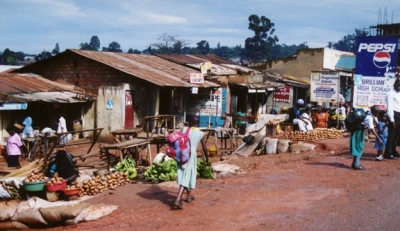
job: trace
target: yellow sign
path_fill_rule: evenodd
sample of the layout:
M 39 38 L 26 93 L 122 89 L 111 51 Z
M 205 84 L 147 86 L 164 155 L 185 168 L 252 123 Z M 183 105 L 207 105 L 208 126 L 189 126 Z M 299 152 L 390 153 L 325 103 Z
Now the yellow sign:
M 203 62 L 205 63 L 201 63 L 200 68 L 201 68 L 201 72 L 202 74 L 206 74 L 210 72 L 211 72 L 211 62 Z

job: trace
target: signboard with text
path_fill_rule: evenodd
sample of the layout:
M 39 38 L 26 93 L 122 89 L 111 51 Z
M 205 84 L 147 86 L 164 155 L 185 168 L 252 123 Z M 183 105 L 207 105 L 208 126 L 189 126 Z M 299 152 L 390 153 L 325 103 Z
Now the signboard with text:
M 200 83 L 204 83 L 204 75 L 200 73 L 190 73 L 190 83 L 195 83 L 193 84 Z
M 381 105 L 386 108 L 386 93 L 391 90 L 394 82 L 397 63 L 398 43 L 398 39 L 395 37 L 385 37 L 369 36 L 367 37 L 360 37 L 357 39 L 356 54 L 356 68 L 354 78 L 354 84 L 353 107 L 362 108 L 367 108 L 376 105 Z
M 277 102 L 285 102 L 289 103 L 290 99 L 290 86 L 288 85 L 283 85 L 285 86 L 281 86 L 277 87 L 277 88 L 274 93 L 274 101 Z
M 340 79 L 339 72 L 331 71 L 320 71 L 316 72 L 311 72 L 311 79 L 310 94 L 312 102 L 332 102 L 338 100 L 339 93 Z
M 190 121 L 190 117 L 195 117 L 199 118 L 200 127 L 207 127 L 209 122 L 213 123 L 214 127 L 221 123 L 221 115 L 226 112 L 227 94 L 227 90 L 224 88 L 211 89 L 213 90 L 203 88 L 199 88 L 198 94 L 191 94 L 190 97 L 187 108 L 187 121 Z

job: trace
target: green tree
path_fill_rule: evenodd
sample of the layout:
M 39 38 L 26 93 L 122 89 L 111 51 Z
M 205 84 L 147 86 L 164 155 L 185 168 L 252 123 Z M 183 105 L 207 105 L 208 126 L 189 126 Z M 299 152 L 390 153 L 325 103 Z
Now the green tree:
M 198 54 L 206 55 L 209 54 L 210 51 L 210 47 L 208 42 L 204 40 L 201 40 L 201 41 L 197 43 L 197 45 L 196 49 L 198 52 Z
M 245 44 L 246 55 L 248 59 L 255 62 L 259 61 L 263 61 L 271 57 L 271 47 L 276 44 L 279 40 L 277 36 L 273 36 L 274 31 L 275 33 L 274 24 L 270 20 L 264 16 L 259 17 L 256 15 L 250 15 L 248 19 L 249 19 L 249 25 L 248 29 L 254 31 L 254 36 L 246 39 Z
M 52 51 L 52 55 L 56 55 L 60 53 L 59 49 L 60 51 L 59 45 L 60 44 L 56 43 L 55 47 Z
M 2 54 L 1 57 L 0 64 L 5 65 L 18 65 L 18 59 L 15 52 L 11 51 L 10 49 L 6 48 Z
M 92 36 L 91 38 L 90 45 L 89 43 L 91 50 L 96 51 L 98 51 L 100 48 L 100 41 L 98 37 L 99 36 Z
M 362 36 L 368 36 L 370 32 L 359 29 L 356 28 L 354 34 L 349 34 L 345 36 L 340 40 L 337 42 L 329 42 L 327 47 L 342 51 L 351 52 L 355 53 L 356 51 L 356 47 L 357 37 Z
M 100 41 L 98 37 L 99 36 L 92 36 L 91 39 L 90 43 L 82 43 L 80 44 L 80 48 L 81 50 L 85 50 L 98 51 L 100 47 Z
M 120 44 L 114 41 L 110 43 L 109 46 L 110 47 L 104 47 L 103 46 L 102 51 L 117 52 L 122 52 L 122 49 L 120 48 Z
M 44 50 L 44 51 L 39 54 L 35 56 L 35 61 L 39 61 L 44 60 L 53 56 L 52 55 L 50 52 Z
M 135 49 L 134 50 L 131 48 L 130 48 L 127 53 L 134 54 L 141 54 L 141 52 L 139 50 Z

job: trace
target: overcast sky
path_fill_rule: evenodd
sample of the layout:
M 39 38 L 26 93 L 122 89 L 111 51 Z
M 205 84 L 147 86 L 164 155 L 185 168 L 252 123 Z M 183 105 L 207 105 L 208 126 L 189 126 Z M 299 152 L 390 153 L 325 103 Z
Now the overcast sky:
M 329 41 L 336 42 L 348 34 L 354 34 L 355 28 L 362 29 L 375 25 L 379 22 L 400 23 L 400 0 L 303 0 L 299 1 L 281 0 L 165 0 L 0 0 L 0 52 L 7 48 L 13 51 L 20 51 L 30 54 L 37 54 L 45 50 L 51 52 L 58 42 L 61 52 L 67 49 L 80 49 L 79 45 L 84 42 L 90 42 L 91 37 L 95 35 L 100 39 L 101 47 L 107 47 L 113 41 L 118 42 L 125 53 L 129 48 L 137 49 L 141 51 L 147 48 L 150 44 L 158 42 L 157 38 L 162 34 L 176 35 L 178 39 L 190 41 L 190 47 L 195 47 L 200 40 L 207 40 L 212 48 L 216 47 L 219 42 L 221 46 L 233 46 L 240 45 L 244 48 L 244 40 L 254 35 L 248 28 L 248 17 L 252 14 L 269 18 L 275 25 L 275 34 L 279 39 L 279 44 L 296 45 L 306 42 L 308 46 L 312 48 L 325 47 Z

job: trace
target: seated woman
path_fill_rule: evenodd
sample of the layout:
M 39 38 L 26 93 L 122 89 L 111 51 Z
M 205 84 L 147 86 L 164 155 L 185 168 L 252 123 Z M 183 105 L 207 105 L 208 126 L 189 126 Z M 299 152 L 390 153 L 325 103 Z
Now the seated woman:
M 76 166 L 76 161 L 73 155 L 69 153 L 68 153 L 64 150 L 58 150 L 54 155 L 50 157 L 50 162 L 48 168 L 48 173 L 51 178 L 57 171 L 59 177 L 61 177 L 68 181 L 66 182 L 68 183 L 73 181 L 79 176 L 79 172 Z
M 313 116 L 313 119 L 315 123 L 315 127 L 318 128 L 327 128 L 327 123 L 329 119 L 329 117 L 328 113 L 324 112 L 321 105 L 318 105 L 317 108 L 317 110 Z

